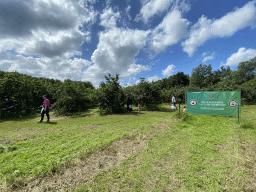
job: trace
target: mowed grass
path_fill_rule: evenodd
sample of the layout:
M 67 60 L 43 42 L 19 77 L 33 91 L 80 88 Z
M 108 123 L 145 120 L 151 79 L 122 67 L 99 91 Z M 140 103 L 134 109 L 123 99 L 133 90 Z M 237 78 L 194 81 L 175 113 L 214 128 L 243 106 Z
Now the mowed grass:
M 70 116 L 56 117 L 50 112 L 50 123 L 37 124 L 41 117 L 26 118 L 22 120 L 0 121 L 0 138 L 2 146 L 0 156 L 0 190 L 5 191 L 57 191 L 178 191 L 252 191 L 256 189 L 256 106 L 242 106 L 242 116 L 238 122 L 237 117 L 232 117 L 186 114 L 182 112 L 184 105 L 181 105 L 181 114 L 185 120 L 179 118 L 179 110 L 172 111 L 169 104 L 162 104 L 159 111 L 146 111 L 142 108 L 140 116 L 136 107 L 132 114 L 120 114 L 100 116 L 98 108 L 92 109 L 88 112 Z

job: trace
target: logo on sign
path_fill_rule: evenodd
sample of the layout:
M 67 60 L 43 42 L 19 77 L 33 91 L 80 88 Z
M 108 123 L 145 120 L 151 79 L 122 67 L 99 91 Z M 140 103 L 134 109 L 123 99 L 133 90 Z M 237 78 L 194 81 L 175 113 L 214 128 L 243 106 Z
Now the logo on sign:
M 196 106 L 197 105 L 197 101 L 195 100 L 190 100 L 190 102 L 189 102 L 191 106 Z
M 213 98 L 213 95 L 211 93 L 210 98 Z
M 231 107 L 235 107 L 237 105 L 237 101 L 233 100 L 229 101 L 229 106 Z

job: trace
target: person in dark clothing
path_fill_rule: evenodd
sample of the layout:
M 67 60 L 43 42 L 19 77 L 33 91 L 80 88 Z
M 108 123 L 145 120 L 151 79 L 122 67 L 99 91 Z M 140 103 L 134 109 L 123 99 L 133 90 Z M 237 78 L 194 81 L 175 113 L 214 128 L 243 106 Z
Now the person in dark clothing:
M 37 123 L 41 123 L 42 122 L 44 118 L 44 114 L 46 114 L 47 118 L 47 121 L 48 123 L 50 118 L 49 115 L 50 101 L 48 100 L 46 95 L 43 95 L 43 99 L 44 99 L 43 105 L 39 106 L 44 108 L 41 114 L 41 120 Z
M 127 111 L 130 113 L 132 110 L 132 98 L 131 100 L 128 96 L 127 105 Z
M 120 104 L 120 111 L 122 111 L 123 113 L 124 109 L 124 102 L 123 100 Z

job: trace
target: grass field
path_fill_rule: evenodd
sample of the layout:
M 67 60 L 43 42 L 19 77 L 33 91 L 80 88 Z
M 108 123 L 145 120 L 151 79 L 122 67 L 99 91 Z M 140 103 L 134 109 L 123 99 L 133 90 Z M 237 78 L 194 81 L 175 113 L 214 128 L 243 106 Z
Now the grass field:
M 46 123 L 46 115 L 43 123 L 39 124 L 40 115 L 22 119 L 0 121 L 0 139 L 2 147 L 0 149 L 0 191 L 70 191 L 74 192 L 91 191 L 212 191 L 256 191 L 256 106 L 242 106 L 242 118 L 238 121 L 237 117 L 229 117 L 187 114 L 182 112 L 184 105 L 181 105 L 181 114 L 182 118 L 178 118 L 179 110 L 171 111 L 169 104 L 162 104 L 159 111 L 146 111 L 142 108 L 141 114 L 138 113 L 138 108 L 134 107 L 135 111 L 131 114 L 120 114 L 100 116 L 97 108 L 71 116 L 55 117 L 50 111 L 50 122 Z

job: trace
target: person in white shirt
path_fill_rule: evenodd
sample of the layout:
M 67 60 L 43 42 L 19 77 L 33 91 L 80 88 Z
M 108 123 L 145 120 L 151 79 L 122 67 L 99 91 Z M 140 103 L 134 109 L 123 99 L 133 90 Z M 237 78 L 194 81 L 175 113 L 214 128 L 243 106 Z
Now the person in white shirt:
M 176 109 L 175 102 L 176 104 L 176 101 L 174 95 L 172 95 L 172 103 Z

